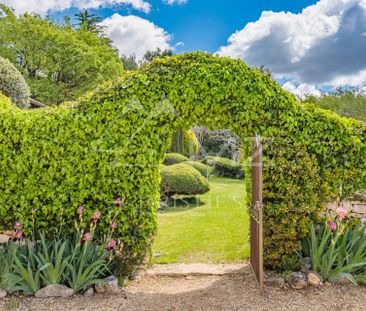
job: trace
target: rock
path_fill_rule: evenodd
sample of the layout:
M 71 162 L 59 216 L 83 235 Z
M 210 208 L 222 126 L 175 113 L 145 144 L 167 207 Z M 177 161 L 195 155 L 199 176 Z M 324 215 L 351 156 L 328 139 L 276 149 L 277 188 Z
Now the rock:
M 329 282 L 325 282 L 324 285 L 324 286 L 329 287 L 333 286 L 331 285 L 333 284 Z
M 306 287 L 307 287 L 307 279 L 304 273 L 302 272 L 294 272 L 290 274 L 286 279 L 291 288 L 296 289 L 302 289 Z
M 306 272 L 310 270 L 311 268 L 311 261 L 310 257 L 304 257 L 306 258 L 302 258 L 301 263 L 302 267 L 301 271 Z
M 311 271 L 307 274 L 308 285 L 317 287 L 322 285 L 323 283 L 323 279 L 318 273 Z
M 349 279 L 344 276 L 337 276 L 333 281 L 333 283 L 343 285 L 352 284 L 352 283 Z
M 91 287 L 90 287 L 84 292 L 84 296 L 86 297 L 90 297 L 93 296 L 94 292 L 94 289 Z
M 35 293 L 35 297 L 39 298 L 58 297 L 67 297 L 72 296 L 74 292 L 73 291 L 72 289 L 66 286 L 58 284 L 51 284 L 39 290 Z
M 366 205 L 364 204 L 357 204 L 352 206 L 352 212 L 358 214 L 366 214 Z
M 110 276 L 106 278 L 103 281 L 95 286 L 96 292 L 99 294 L 116 294 L 120 293 L 120 289 L 118 285 L 118 279 L 114 276 Z
M 271 286 L 283 288 L 285 285 L 285 279 L 283 277 L 279 276 L 272 276 L 274 277 L 270 277 L 264 280 L 264 284 L 267 286 Z
M 7 292 L 5 290 L 1 289 L 0 290 L 0 299 L 3 298 L 7 296 Z

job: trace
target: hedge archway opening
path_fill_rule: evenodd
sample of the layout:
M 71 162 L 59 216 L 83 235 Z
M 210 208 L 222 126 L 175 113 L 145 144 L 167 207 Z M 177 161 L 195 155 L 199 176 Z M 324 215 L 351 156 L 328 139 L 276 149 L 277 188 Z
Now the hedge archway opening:
M 160 166 L 176 129 L 198 124 L 210 128 L 228 128 L 240 137 L 248 147 L 247 139 L 257 133 L 264 137 L 264 201 L 265 205 L 264 226 L 264 258 L 266 266 L 275 269 L 289 269 L 297 267 L 298 261 L 296 253 L 300 239 L 308 234 L 310 223 L 316 221 L 326 202 L 365 187 L 365 125 L 354 120 L 341 118 L 333 113 L 301 104 L 267 75 L 246 65 L 241 61 L 197 52 L 156 60 L 139 71 L 128 74 L 119 81 L 105 85 L 76 102 L 66 103 L 58 108 L 23 111 L 14 106 L 4 97 L 0 97 L 0 164 L 0 229 L 6 229 L 16 221 L 22 221 L 26 234 L 32 227 L 31 209 L 35 208 L 39 211 L 35 224 L 36 229 L 51 232 L 59 226 L 60 214 L 65 220 L 64 230 L 72 230 L 77 207 L 82 202 L 86 207 L 97 208 L 107 215 L 114 197 L 123 197 L 127 205 L 119 215 L 118 228 L 125 247 L 122 269 L 126 270 L 143 257 L 156 230 L 156 213 L 159 197 Z M 250 146 L 246 151 L 250 154 Z

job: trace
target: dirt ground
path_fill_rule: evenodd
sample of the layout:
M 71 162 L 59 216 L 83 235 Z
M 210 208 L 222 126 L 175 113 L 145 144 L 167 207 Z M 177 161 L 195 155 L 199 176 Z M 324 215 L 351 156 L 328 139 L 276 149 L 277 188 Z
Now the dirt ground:
M 195 310 L 284 310 L 288 311 L 295 310 L 330 310 L 334 311 L 349 310 L 366 310 L 366 287 L 350 285 L 323 287 L 319 289 L 309 288 L 302 290 L 280 289 L 267 286 L 262 294 L 259 291 L 249 267 L 239 274 L 207 276 L 181 276 L 177 277 L 146 275 L 140 279 L 132 282 L 118 295 L 101 295 L 95 294 L 91 298 L 80 295 L 65 299 L 46 299 L 10 297 L 0 301 L 0 310 L 69 311 L 75 310 L 106 311 L 125 310 L 132 311 L 136 310 L 141 311 L 147 310 L 152 311 Z

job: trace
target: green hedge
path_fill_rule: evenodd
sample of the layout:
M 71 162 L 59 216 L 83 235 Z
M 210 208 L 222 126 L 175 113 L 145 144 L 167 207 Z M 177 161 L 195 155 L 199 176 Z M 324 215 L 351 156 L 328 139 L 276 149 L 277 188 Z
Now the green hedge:
M 187 164 L 193 167 L 200 172 L 200 174 L 206 178 L 208 178 L 212 171 L 212 168 L 209 166 L 199 162 L 195 161 L 186 161 L 188 162 L 184 162 L 184 164 Z
M 177 164 L 183 162 L 189 161 L 189 159 L 185 156 L 178 153 L 167 153 L 165 156 L 163 164 L 166 165 L 170 165 Z
M 217 156 L 207 156 L 201 161 L 204 163 L 212 167 L 213 169 L 213 174 L 219 176 L 239 179 L 243 179 L 244 177 L 244 173 L 243 164 L 234 161 L 229 159 Z
M 21 74 L 13 64 L 8 60 L 0 57 L 0 92 L 11 98 L 12 102 L 18 106 L 22 108 L 28 108 L 30 99 L 30 90 L 25 80 Z
M 156 230 L 156 214 L 160 192 L 160 167 L 171 141 L 172 133 L 196 123 L 211 128 L 228 128 L 243 140 L 243 146 L 248 144 L 247 138 L 257 133 L 281 144 L 266 142 L 264 153 L 266 163 L 264 177 L 266 183 L 265 196 L 265 266 L 288 270 L 295 266 L 299 241 L 309 230 L 297 224 L 306 215 L 306 222 L 315 222 L 317 213 L 322 210 L 324 200 L 328 201 L 337 195 L 346 196 L 356 190 L 365 189 L 366 175 L 366 125 L 350 119 L 343 119 L 333 113 L 302 105 L 268 76 L 236 59 L 224 58 L 203 53 L 190 53 L 156 60 L 138 71 L 129 73 L 118 81 L 104 85 L 98 90 L 74 103 L 69 103 L 58 107 L 33 111 L 21 110 L 2 97 L 0 107 L 0 229 L 10 229 L 16 221 L 22 221 L 26 235 L 30 233 L 33 225 L 31 209 L 36 208 L 38 215 L 35 225 L 36 230 L 42 229 L 51 234 L 63 225 L 62 232 L 73 231 L 77 206 L 82 203 L 92 209 L 99 209 L 103 215 L 107 214 L 115 197 L 123 197 L 126 203 L 121 209 L 118 226 L 119 238 L 124 242 L 124 256 L 120 262 L 126 269 L 144 255 Z M 65 223 L 60 225 L 59 214 L 64 214 Z M 101 228 L 109 226 L 104 216 Z M 250 151 L 245 149 L 244 160 Z
M 209 191 L 210 187 L 207 179 L 203 177 L 199 171 L 193 167 L 184 163 L 181 163 L 168 166 L 163 166 L 161 170 L 161 190 L 164 195 L 168 197 L 175 195 L 182 195 L 193 196 L 205 193 Z

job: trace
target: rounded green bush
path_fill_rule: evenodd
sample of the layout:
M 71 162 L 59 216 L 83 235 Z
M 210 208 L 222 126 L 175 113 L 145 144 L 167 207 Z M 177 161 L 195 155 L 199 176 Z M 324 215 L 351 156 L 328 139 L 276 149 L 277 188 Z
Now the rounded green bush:
M 165 196 L 170 197 L 174 195 L 183 195 L 192 196 L 196 195 L 203 194 L 209 191 L 210 187 L 207 179 L 202 176 L 198 170 L 191 166 L 184 163 L 181 163 L 168 166 L 163 166 L 161 173 L 162 180 L 161 181 L 161 188 L 162 192 Z
M 244 177 L 244 170 L 242 164 L 236 162 L 232 160 L 226 158 L 215 156 L 207 156 L 201 161 L 204 163 L 213 168 L 213 174 L 217 175 L 218 176 L 226 177 L 239 179 L 243 179 Z
M 30 90 L 24 78 L 14 65 L 8 60 L 4 58 L 0 57 L 0 91 L 11 99 L 14 104 L 21 108 L 28 108 L 30 99 Z
M 177 164 L 183 162 L 189 161 L 189 159 L 185 156 L 178 153 L 167 153 L 164 159 L 163 165 L 170 165 Z
M 183 163 L 189 165 L 193 167 L 200 172 L 200 174 L 206 178 L 208 178 L 212 171 L 212 168 L 209 166 L 199 162 L 193 161 L 188 161 Z

